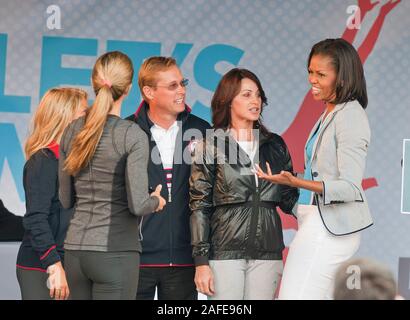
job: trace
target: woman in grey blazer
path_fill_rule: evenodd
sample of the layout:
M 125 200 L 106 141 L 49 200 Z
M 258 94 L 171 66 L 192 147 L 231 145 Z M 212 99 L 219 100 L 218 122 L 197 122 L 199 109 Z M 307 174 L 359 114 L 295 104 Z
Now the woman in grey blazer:
M 323 101 L 326 105 L 326 109 L 311 131 L 305 147 L 305 172 L 303 178 L 296 177 L 292 173 L 283 171 L 279 174 L 272 175 L 267 165 L 267 174 L 257 167 L 259 177 L 278 184 L 282 184 L 300 188 L 301 193 L 297 204 L 293 210 L 298 220 L 298 231 L 290 246 L 283 275 L 279 299 L 322 299 L 331 298 L 335 270 L 343 262 L 350 258 L 357 251 L 360 241 L 360 231 L 372 225 L 372 220 L 361 183 L 363 177 L 368 146 L 370 141 L 370 130 L 368 120 L 364 110 L 367 105 L 367 97 L 366 84 L 362 64 L 356 50 L 351 44 L 342 39 L 326 39 L 314 45 L 308 59 L 309 82 L 312 86 L 313 99 Z

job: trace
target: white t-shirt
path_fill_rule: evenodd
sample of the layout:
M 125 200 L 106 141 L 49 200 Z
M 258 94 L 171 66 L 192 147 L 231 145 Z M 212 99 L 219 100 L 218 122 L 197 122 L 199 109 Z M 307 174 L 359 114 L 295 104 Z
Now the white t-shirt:
M 250 159 L 252 164 L 252 166 L 253 168 L 255 164 L 254 162 L 256 153 L 258 149 L 256 144 L 255 141 L 237 141 L 237 142 L 242 149 L 246 152 Z M 258 178 L 256 174 L 255 173 L 255 178 L 256 186 L 258 186 Z
M 175 121 L 167 130 L 155 124 L 150 128 L 151 134 L 155 141 L 159 151 L 164 170 L 165 171 L 169 197 L 168 201 L 171 202 L 172 178 L 173 161 L 175 148 L 176 140 L 178 134 L 179 128 L 177 121 Z

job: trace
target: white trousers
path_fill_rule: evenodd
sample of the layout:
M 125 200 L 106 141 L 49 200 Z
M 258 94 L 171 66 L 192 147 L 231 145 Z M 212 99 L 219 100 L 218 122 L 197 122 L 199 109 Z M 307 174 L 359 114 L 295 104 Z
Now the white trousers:
M 238 259 L 236 260 L 210 260 L 209 264 L 212 270 L 214 277 L 215 294 L 207 298 L 210 300 L 273 300 L 275 292 L 283 270 L 283 264 L 282 260 L 252 260 Z
M 327 231 L 322 221 L 317 207 L 312 205 L 299 205 L 297 213 L 298 221 L 298 230 L 293 240 L 290 245 L 288 254 L 285 265 L 278 299 L 285 300 L 321 300 L 333 298 L 334 277 L 337 269 L 342 263 L 350 258 L 355 254 L 359 247 L 360 241 L 360 233 L 357 232 L 349 235 L 341 236 L 334 236 Z

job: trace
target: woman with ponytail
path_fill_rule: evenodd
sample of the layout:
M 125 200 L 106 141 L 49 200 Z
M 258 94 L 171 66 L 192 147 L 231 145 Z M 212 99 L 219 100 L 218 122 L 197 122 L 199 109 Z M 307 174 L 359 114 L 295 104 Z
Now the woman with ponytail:
M 63 209 L 58 198 L 58 172 L 59 144 L 63 131 L 72 120 L 83 115 L 87 105 L 87 94 L 83 90 L 72 88 L 55 88 L 46 92 L 37 108 L 33 118 L 33 128 L 25 145 L 25 152 L 27 160 L 24 167 L 23 181 L 26 203 L 26 213 L 23 219 L 25 233 L 17 256 L 16 271 L 23 300 L 58 299 L 68 299 L 69 291 L 63 266 L 64 255 L 63 244 L 72 211 Z
M 132 61 L 122 52 L 108 52 L 98 58 L 92 72 L 92 84 L 96 97 L 94 102 L 85 115 L 72 123 L 64 133 L 61 146 L 61 159 L 59 168 L 60 186 L 60 199 L 64 207 L 69 208 L 74 206 L 74 214 L 70 224 L 64 246 L 66 250 L 66 271 L 73 299 L 135 299 L 138 283 L 140 244 L 138 228 L 141 216 L 162 210 L 165 200 L 160 196 L 161 186 L 157 187 L 153 193 L 149 194 L 147 171 L 149 152 L 148 137 L 135 123 L 120 118 L 121 106 L 124 99 L 130 91 L 133 74 Z

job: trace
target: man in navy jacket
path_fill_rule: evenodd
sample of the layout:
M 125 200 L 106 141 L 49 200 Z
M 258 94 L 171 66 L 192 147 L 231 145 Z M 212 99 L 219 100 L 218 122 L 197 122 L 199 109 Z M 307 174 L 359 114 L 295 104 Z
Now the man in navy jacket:
M 149 185 L 152 189 L 159 184 L 163 185 L 161 195 L 168 201 L 161 214 L 154 214 L 144 217 L 141 223 L 142 252 L 137 299 L 154 299 L 156 288 L 159 300 L 176 299 L 197 299 L 197 293 L 194 282 L 195 270 L 192 257 L 189 220 L 190 213 L 189 204 L 189 185 L 191 153 L 196 142 L 204 137 L 210 126 L 207 122 L 191 114 L 190 109 L 185 103 L 186 87 L 188 80 L 184 78 L 174 59 L 170 57 L 151 57 L 142 64 L 138 77 L 138 83 L 144 100 L 136 112 L 126 119 L 134 121 L 146 132 L 150 141 L 150 157 L 148 167 Z

